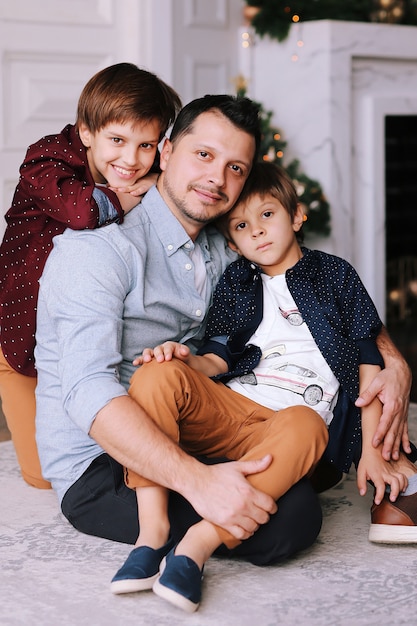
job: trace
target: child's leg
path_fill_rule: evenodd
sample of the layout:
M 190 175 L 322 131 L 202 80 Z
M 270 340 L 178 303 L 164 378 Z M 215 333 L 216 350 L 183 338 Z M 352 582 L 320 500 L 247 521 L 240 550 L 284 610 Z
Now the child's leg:
M 173 439 L 181 437 L 181 445 L 190 452 L 197 454 L 225 455 L 232 459 L 258 459 L 271 452 L 274 460 L 266 471 L 247 478 L 257 487 L 277 499 L 311 470 L 322 454 L 327 444 L 327 430 L 320 416 L 314 411 L 306 407 L 296 407 L 275 413 L 235 393 L 221 384 L 217 384 L 177 360 L 161 364 L 151 363 L 141 368 L 134 375 L 129 393 L 161 426 Z M 197 610 L 201 593 L 201 567 L 221 542 L 232 548 L 241 543 L 225 531 L 203 520 L 190 528 L 175 549 L 168 554 L 163 564 L 161 577 L 154 583 L 154 592 L 187 611 Z
M 113 578 L 111 584 L 111 591 L 116 594 L 128 593 L 151 589 L 159 574 L 160 563 L 173 546 L 173 542 L 169 541 L 168 492 L 165 488 L 155 485 L 136 487 L 140 532 L 134 548 L 130 553 L 125 562 Z
M 35 396 L 36 378 L 22 375 L 14 370 L 6 360 L 0 347 L 0 393 L 3 411 L 12 439 L 23 478 L 28 484 L 38 488 L 45 489 L 51 488 L 51 484 L 42 477 L 35 436 L 35 419 L 36 407 Z
M 323 420 L 316 411 L 304 406 L 292 406 L 275 413 L 265 419 L 262 414 L 251 416 L 240 430 L 234 442 L 233 448 L 229 453 L 230 458 L 237 459 L 244 461 L 260 458 L 268 453 L 272 455 L 272 462 L 266 470 L 260 473 L 248 476 L 247 480 L 255 487 L 271 496 L 277 500 L 302 478 L 311 472 L 323 454 L 328 441 L 328 432 Z M 219 536 L 228 548 L 236 547 L 240 542 L 222 529 L 218 528 Z
M 267 419 L 252 415 L 236 434 L 235 445 L 224 451 L 229 453 L 231 457 L 246 460 L 260 458 L 269 452 L 273 457 L 270 466 L 263 472 L 246 477 L 248 482 L 277 499 L 302 477 L 310 471 L 321 456 L 327 443 L 327 430 L 321 417 L 311 409 L 302 406 L 289 408 L 272 415 Z M 189 528 L 182 540 L 166 557 L 162 565 L 160 578 L 155 581 L 153 588 L 158 595 L 184 610 L 191 612 L 198 608 L 201 596 L 202 568 L 213 552 L 223 543 L 231 550 L 241 542 L 223 529 L 204 520 Z
M 175 548 L 175 555 L 185 555 L 192 559 L 198 566 L 201 571 L 206 562 L 218 547 L 223 543 L 223 539 L 220 535 L 219 530 L 216 526 L 205 520 L 201 521 L 190 527 L 185 535 Z
M 211 456 L 225 456 L 234 460 L 244 460 L 259 459 L 269 453 L 273 455 L 273 461 L 266 471 L 248 478 L 256 487 L 278 498 L 310 471 L 320 458 L 327 444 L 328 434 L 323 421 L 317 413 L 308 407 L 296 406 L 275 412 L 252 401 L 192 369 L 179 360 L 160 364 L 153 362 L 141 367 L 133 376 L 129 393 L 174 441 L 181 441 L 182 447 L 192 454 L 205 454 Z M 127 483 L 130 486 L 130 471 Z
M 116 594 L 129 593 L 151 589 L 159 574 L 160 563 L 174 545 L 173 539 L 169 539 L 170 525 L 168 514 L 168 490 L 163 487 L 151 482 L 137 474 L 125 468 L 125 483 L 136 492 L 138 507 L 139 534 L 133 549 L 120 569 L 116 573 L 111 582 L 111 591 Z
M 235 438 L 233 446 L 223 452 L 233 459 L 243 461 L 261 458 L 267 454 L 272 454 L 272 461 L 268 468 L 260 473 L 247 476 L 247 480 L 255 487 L 277 500 L 295 483 L 310 472 L 321 457 L 327 444 L 327 430 L 321 417 L 313 410 L 303 406 L 294 406 L 272 414 L 269 418 L 265 419 L 260 416 L 252 415 L 241 428 Z M 176 548 L 175 554 L 184 554 L 190 557 L 201 567 L 218 546 L 223 543 L 230 549 L 236 547 L 240 542 L 223 529 L 204 520 L 191 527 Z
M 148 486 L 146 487 L 137 487 L 136 491 L 138 506 L 139 526 L 140 532 L 134 547 L 148 546 L 157 550 L 167 543 L 169 535 L 170 527 L 168 516 L 168 490 L 163 487 L 157 486 Z

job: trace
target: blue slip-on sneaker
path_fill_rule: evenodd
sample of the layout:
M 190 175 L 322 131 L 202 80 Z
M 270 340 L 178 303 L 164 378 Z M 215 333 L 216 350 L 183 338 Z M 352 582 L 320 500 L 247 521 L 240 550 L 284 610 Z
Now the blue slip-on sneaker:
M 152 589 L 153 584 L 159 575 L 159 568 L 162 560 L 173 546 L 173 541 L 171 538 L 165 545 L 158 549 L 143 546 L 133 549 L 128 556 L 125 562 L 112 579 L 110 588 L 112 593 L 117 594 L 130 593 L 139 591 Z
M 174 547 L 161 562 L 160 575 L 155 581 L 153 588 L 154 593 L 169 602 L 187 612 L 192 613 L 198 609 L 201 598 L 201 586 L 203 573 L 195 562 L 187 556 L 174 554 L 175 549 Z

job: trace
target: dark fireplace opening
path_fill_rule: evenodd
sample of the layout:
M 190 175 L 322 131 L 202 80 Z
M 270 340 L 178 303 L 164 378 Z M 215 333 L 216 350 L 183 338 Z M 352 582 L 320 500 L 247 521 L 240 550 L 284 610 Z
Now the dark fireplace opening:
M 417 403 L 417 115 L 388 115 L 385 119 L 385 166 L 386 240 L 385 244 L 386 262 L 386 326 L 393 340 L 411 367 L 413 374 L 413 382 L 411 400 Z

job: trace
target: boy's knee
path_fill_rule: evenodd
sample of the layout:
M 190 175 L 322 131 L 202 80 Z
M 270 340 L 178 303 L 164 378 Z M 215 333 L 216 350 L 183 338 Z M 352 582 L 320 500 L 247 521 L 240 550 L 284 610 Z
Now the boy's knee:
M 323 451 L 327 445 L 328 441 L 328 430 L 326 425 L 322 417 L 314 410 L 308 407 L 303 407 L 304 411 L 304 431 L 309 434 L 316 439 L 318 445 L 322 447 Z
M 322 417 L 313 409 L 302 405 L 297 405 L 284 410 L 287 414 L 287 416 L 290 421 L 293 432 L 298 441 L 305 441 L 309 446 L 313 442 L 315 442 L 317 449 L 320 454 L 325 451 L 328 441 L 328 429 Z
M 153 360 L 140 366 L 135 372 L 131 378 L 130 382 L 129 393 L 133 398 L 139 390 L 151 390 L 156 384 L 159 388 L 163 385 L 171 385 L 178 381 L 178 374 L 183 372 L 188 366 L 179 360 L 175 359 L 161 363 Z

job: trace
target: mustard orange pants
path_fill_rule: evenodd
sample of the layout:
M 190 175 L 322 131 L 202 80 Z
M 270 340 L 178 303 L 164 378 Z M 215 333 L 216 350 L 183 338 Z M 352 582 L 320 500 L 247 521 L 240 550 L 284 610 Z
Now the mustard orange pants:
M 2 408 L 13 442 L 22 476 L 27 483 L 38 488 L 51 488 L 50 483 L 43 478 L 35 438 L 35 418 L 36 410 L 35 391 L 37 379 L 33 377 L 25 376 L 15 371 L 6 360 L 0 347 L 0 393 Z
M 129 393 L 170 438 L 178 443 L 190 454 L 218 457 L 225 456 L 232 460 L 255 460 L 271 453 L 273 459 L 270 465 L 264 472 L 248 476 L 248 481 L 256 488 L 270 495 L 277 500 L 314 467 L 324 452 L 328 439 L 327 428 L 318 413 L 308 407 L 294 406 L 275 412 L 256 403 L 233 391 L 221 383 L 215 382 L 176 359 L 170 362 L 158 363 L 153 361 L 140 367 L 132 377 Z M 129 470 L 125 469 L 126 484 L 132 488 L 149 486 L 155 484 Z M 240 543 L 222 528 L 216 528 L 221 539 L 229 549 Z

